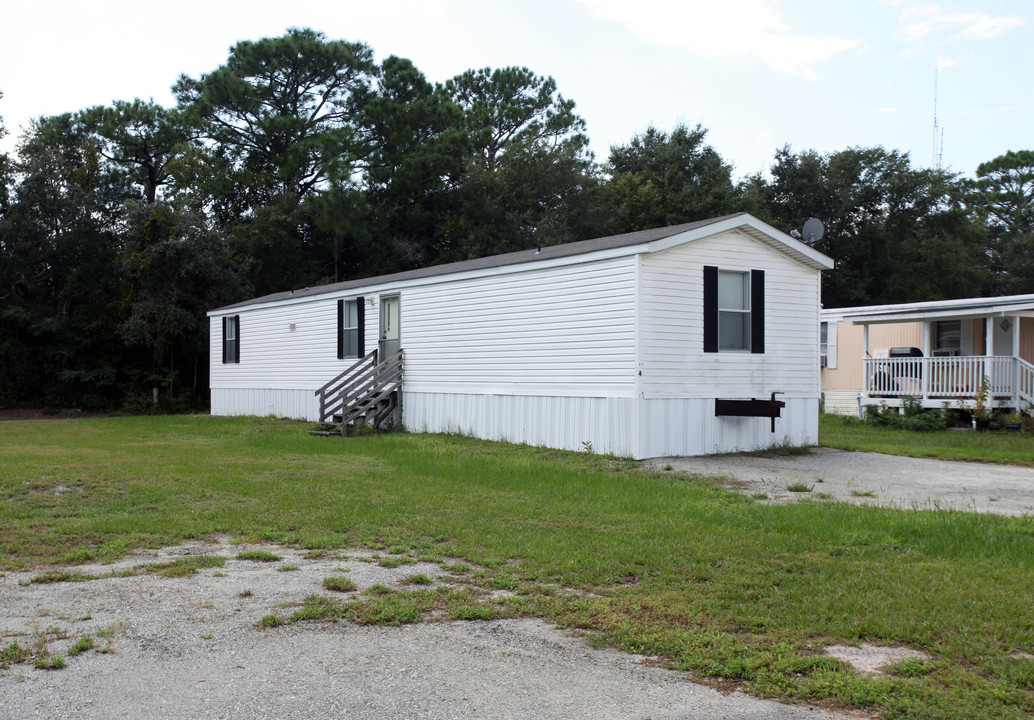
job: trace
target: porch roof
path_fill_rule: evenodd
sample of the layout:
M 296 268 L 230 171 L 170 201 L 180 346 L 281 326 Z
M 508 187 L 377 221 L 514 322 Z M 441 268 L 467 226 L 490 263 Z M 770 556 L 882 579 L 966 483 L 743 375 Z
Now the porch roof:
M 1034 317 L 1034 294 L 1019 295 L 985 298 L 972 298 L 927 302 L 853 307 L 823 310 L 824 318 L 828 316 L 850 321 L 857 325 L 910 322 L 939 319 L 957 319 L 1010 316 L 1019 317 Z

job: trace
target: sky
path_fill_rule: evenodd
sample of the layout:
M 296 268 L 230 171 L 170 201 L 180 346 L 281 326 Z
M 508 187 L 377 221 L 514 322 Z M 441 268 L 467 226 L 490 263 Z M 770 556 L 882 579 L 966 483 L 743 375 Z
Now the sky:
M 165 0 L 4 0 L 0 20 L 0 112 L 9 133 L 0 150 L 14 151 L 18 133 L 31 119 L 139 97 L 172 106 L 171 87 L 180 74 L 196 77 L 220 67 L 235 42 L 281 35 L 288 27 L 312 27 L 330 38 L 366 42 L 379 62 L 393 54 L 409 58 L 431 80 L 440 83 L 471 68 L 519 66 L 556 78 L 561 95 L 575 101 L 598 159 L 606 160 L 611 146 L 625 144 L 652 125 L 668 132 L 679 122 L 708 129 L 707 141 L 733 166 L 735 178 L 766 171 L 779 147 L 830 153 L 850 147 L 879 145 L 909 153 L 915 167 L 932 167 L 939 152 L 942 167 L 972 177 L 978 165 L 1011 150 L 1034 149 L 1034 62 L 1034 2 L 1015 0 L 382 0 L 378 3 L 349 0 Z M 935 82 L 938 133 L 934 141 Z

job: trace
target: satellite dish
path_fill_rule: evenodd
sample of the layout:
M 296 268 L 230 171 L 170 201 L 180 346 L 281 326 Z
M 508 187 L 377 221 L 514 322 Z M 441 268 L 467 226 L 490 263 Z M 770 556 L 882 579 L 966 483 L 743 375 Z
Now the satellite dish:
M 809 218 L 803 226 L 801 240 L 810 246 L 812 246 L 822 238 L 824 230 L 822 222 L 816 218 Z

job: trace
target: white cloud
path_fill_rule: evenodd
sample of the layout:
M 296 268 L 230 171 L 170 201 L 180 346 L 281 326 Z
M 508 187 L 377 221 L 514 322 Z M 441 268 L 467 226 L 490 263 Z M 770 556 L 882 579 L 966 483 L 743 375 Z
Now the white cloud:
M 624 0 L 581 0 L 595 16 L 624 24 L 642 41 L 679 47 L 706 59 L 761 63 L 780 73 L 799 76 L 812 80 L 819 79 L 812 66 L 837 54 L 861 45 L 859 40 L 829 35 L 806 36 L 792 33 L 791 28 L 772 7 L 771 0 L 686 0 L 677 4 L 666 0 L 641 0 L 635 4 Z
M 937 69 L 946 69 L 954 67 L 958 64 L 954 59 L 947 57 L 939 56 L 937 62 Z
M 897 28 L 894 34 L 894 38 L 913 45 L 947 34 L 947 40 L 983 40 L 996 38 L 1011 30 L 1024 24 L 1024 19 L 1014 15 L 992 16 L 982 12 L 963 12 L 951 11 L 933 3 L 919 3 L 905 6 L 899 15 Z
M 883 107 L 877 109 L 877 113 L 897 113 L 898 109 L 894 107 Z

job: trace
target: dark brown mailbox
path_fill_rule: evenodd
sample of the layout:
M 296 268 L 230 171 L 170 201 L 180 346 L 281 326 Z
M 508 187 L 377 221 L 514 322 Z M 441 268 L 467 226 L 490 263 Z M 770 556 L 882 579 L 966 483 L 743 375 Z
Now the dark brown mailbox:
M 777 393 L 773 392 L 770 399 L 715 399 L 715 416 L 760 417 L 766 417 L 771 418 L 771 431 L 775 432 L 775 419 L 781 416 L 781 411 L 786 403 L 775 399 Z

